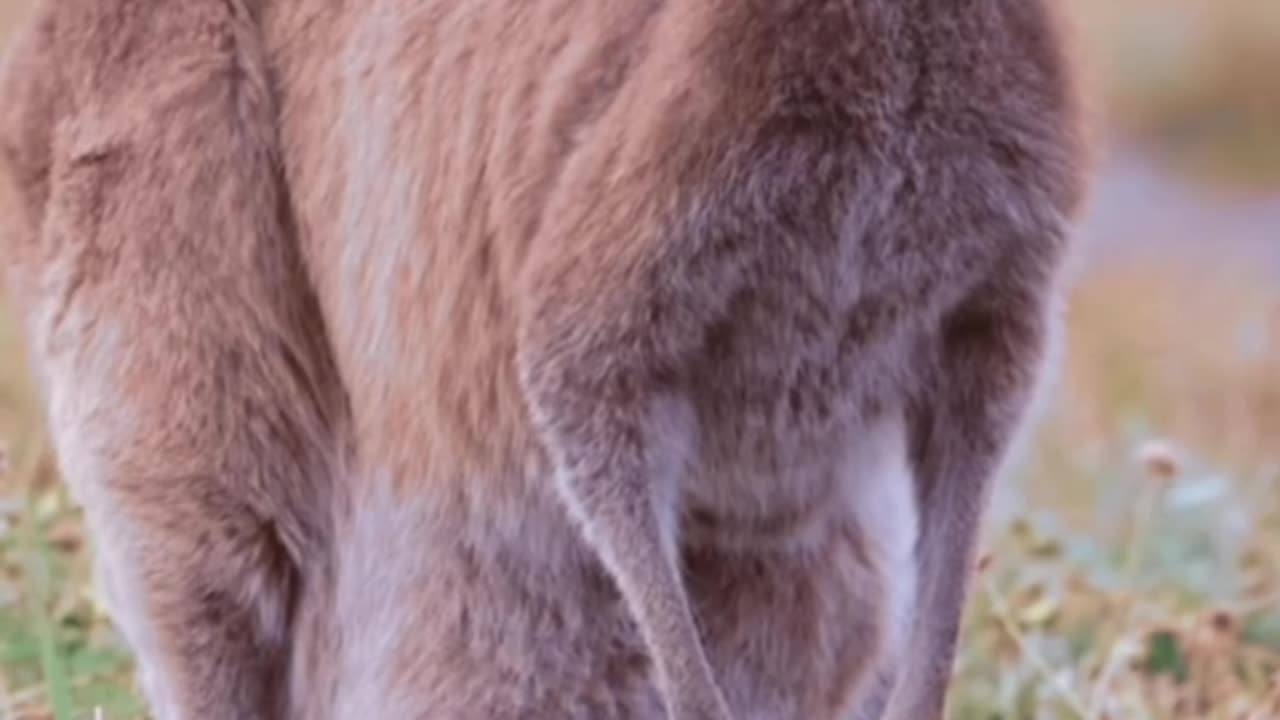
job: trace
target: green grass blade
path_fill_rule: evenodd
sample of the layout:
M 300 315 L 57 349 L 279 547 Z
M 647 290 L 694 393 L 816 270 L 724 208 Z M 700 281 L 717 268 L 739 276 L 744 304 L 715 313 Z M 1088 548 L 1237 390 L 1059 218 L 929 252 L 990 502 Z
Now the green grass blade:
M 73 707 L 70 679 L 67 672 L 67 667 L 58 644 L 58 628 L 50 610 L 52 603 L 52 561 L 49 547 L 42 534 L 34 496 L 29 494 L 25 516 L 22 520 L 24 539 L 23 565 L 32 590 L 29 599 L 29 610 L 39 644 L 41 672 L 46 684 L 55 720 L 73 720 Z M 33 448 L 30 471 L 34 472 L 41 448 Z

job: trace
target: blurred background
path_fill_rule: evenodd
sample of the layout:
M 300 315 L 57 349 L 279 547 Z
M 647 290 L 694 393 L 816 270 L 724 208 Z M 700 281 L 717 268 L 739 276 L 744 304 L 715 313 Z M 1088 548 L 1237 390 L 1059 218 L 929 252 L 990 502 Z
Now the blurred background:
M 1093 200 L 1079 230 L 1086 257 L 1074 278 L 1068 354 L 1045 421 L 1019 463 L 997 490 L 958 663 L 951 716 L 963 720 L 1198 718 L 1254 720 L 1280 717 L 1280 282 L 1280 1 L 1264 0 L 1061 0 L 1073 21 L 1100 143 Z M 57 482 L 12 321 L 0 307 L 0 719 L 141 718 L 128 656 L 102 612 L 91 582 L 80 515 Z M 29 2 L 0 0 L 0 42 Z

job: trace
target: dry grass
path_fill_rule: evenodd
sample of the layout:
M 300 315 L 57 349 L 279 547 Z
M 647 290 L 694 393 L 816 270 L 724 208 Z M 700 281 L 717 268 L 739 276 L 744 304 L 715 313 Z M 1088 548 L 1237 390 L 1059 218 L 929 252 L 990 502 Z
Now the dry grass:
M 1246 720 L 1280 717 L 1280 558 L 1271 550 L 1280 543 L 1280 473 L 1273 439 L 1280 427 L 1280 306 L 1239 268 L 1225 268 L 1215 277 L 1190 267 L 1133 265 L 1100 269 L 1079 288 L 1073 305 L 1070 348 L 1058 399 L 1022 472 L 1003 486 L 997 502 L 1004 518 L 991 527 L 988 558 L 969 617 L 953 715 L 958 718 L 1192 718 Z

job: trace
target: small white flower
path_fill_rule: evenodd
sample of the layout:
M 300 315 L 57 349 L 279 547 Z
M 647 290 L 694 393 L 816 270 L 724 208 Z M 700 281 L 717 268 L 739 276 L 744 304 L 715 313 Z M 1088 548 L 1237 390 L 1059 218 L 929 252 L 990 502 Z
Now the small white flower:
M 1148 476 L 1158 480 L 1168 481 L 1180 474 L 1185 463 L 1184 455 L 1178 447 L 1166 440 L 1155 439 L 1144 442 L 1139 447 L 1136 453 L 1136 458 Z

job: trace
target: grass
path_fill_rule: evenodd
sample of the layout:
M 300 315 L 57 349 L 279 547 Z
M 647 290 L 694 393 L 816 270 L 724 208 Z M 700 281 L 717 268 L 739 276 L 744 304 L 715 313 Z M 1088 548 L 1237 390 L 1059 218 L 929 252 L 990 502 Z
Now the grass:
M 1272 441 L 1280 426 L 1280 306 L 1238 267 L 1207 276 L 1188 267 L 1139 265 L 1106 268 L 1091 276 L 1077 291 L 1071 318 L 1071 341 L 1058 400 L 1038 436 L 1030 460 L 1002 489 L 1003 517 L 990 527 L 987 557 L 968 616 L 953 703 L 953 717 L 969 720 L 1004 718 L 1184 718 L 1261 720 L 1280 716 L 1280 560 L 1280 470 Z

